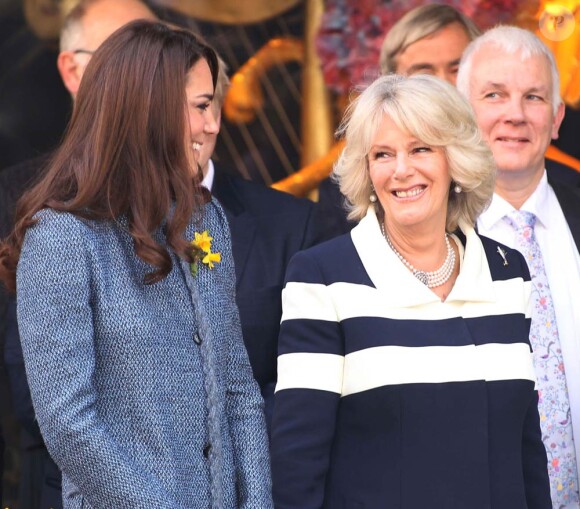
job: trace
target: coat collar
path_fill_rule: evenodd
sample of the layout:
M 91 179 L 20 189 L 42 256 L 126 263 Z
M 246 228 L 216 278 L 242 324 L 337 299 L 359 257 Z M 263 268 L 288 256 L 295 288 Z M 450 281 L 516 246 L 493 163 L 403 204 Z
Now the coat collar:
M 352 240 L 359 256 L 371 280 L 377 289 L 380 290 L 389 305 L 408 307 L 434 303 L 440 300 L 438 296 L 414 277 L 388 246 L 381 232 L 379 223 L 373 206 L 371 206 L 366 215 L 351 232 Z M 466 239 L 465 249 L 459 248 L 463 256 L 460 267 L 460 272 L 453 288 L 445 302 L 492 302 L 496 300 L 491 275 L 482 243 L 474 228 L 468 225 L 459 225 Z

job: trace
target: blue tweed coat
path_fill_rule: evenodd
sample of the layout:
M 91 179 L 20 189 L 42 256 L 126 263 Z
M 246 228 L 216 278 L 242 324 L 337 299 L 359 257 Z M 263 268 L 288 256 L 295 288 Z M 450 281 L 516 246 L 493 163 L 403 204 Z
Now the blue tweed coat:
M 212 250 L 222 253 L 222 261 L 211 270 L 202 264 L 195 279 L 190 276 L 189 265 L 172 254 L 174 268 L 164 280 L 152 285 L 143 285 L 143 276 L 152 269 L 136 257 L 126 222 L 95 222 L 51 210 L 40 211 L 38 223 L 28 230 L 17 270 L 18 318 L 25 362 L 37 419 L 48 449 L 63 472 L 64 508 L 141 509 L 148 507 L 172 509 L 244 508 L 267 509 L 272 507 L 268 452 L 261 398 L 244 349 L 234 297 L 235 279 L 228 228 L 222 209 L 214 200 L 207 205 L 200 223 L 189 225 L 185 235 L 193 239 L 195 231 L 208 230 L 213 239 Z

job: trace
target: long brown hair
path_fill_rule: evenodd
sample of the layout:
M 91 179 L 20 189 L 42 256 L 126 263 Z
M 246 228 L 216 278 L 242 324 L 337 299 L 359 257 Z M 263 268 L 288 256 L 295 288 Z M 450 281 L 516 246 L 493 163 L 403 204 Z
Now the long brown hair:
M 187 151 L 186 97 L 185 93 L 187 72 L 201 59 L 206 59 L 212 73 L 214 88 L 218 74 L 217 57 L 213 50 L 189 31 L 169 27 L 161 23 L 140 20 L 125 25 L 105 41 L 95 53 L 87 67 L 78 92 L 72 117 L 63 141 L 55 153 L 43 178 L 22 197 L 17 206 L 15 228 L 0 249 L 0 277 L 9 289 L 15 290 L 15 271 L 26 230 L 35 223 L 34 214 L 46 207 L 94 220 L 114 220 L 126 215 L 137 256 L 155 269 L 145 277 L 145 283 L 154 283 L 164 278 L 171 271 L 172 263 L 167 248 L 154 240 L 152 233 L 164 223 L 167 244 L 180 256 L 190 260 L 190 248 L 183 233 L 193 214 L 201 215 L 204 197 L 198 172 L 191 168 L 191 157 Z

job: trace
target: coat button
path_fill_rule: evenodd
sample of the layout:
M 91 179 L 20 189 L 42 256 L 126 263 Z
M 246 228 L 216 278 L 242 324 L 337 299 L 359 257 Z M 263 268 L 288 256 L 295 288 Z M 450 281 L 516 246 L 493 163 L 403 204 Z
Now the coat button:
M 207 443 L 203 449 L 203 454 L 205 458 L 207 458 L 209 457 L 209 453 L 211 448 L 211 444 Z
M 201 345 L 202 341 L 198 333 L 196 332 L 193 337 L 194 342 L 198 345 Z

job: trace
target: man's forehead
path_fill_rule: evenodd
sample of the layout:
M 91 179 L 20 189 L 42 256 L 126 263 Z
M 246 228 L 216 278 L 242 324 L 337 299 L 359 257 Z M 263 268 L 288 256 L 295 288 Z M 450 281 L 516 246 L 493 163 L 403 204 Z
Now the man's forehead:
M 156 20 L 154 14 L 149 10 L 147 6 L 139 2 L 128 1 L 124 2 L 114 2 L 110 0 L 103 0 L 89 6 L 85 15 L 82 21 L 84 36 L 87 46 L 90 45 L 93 50 L 99 46 L 113 33 L 118 29 L 130 22 L 140 19 Z
M 515 82 L 538 89 L 550 89 L 552 84 L 549 60 L 543 54 L 528 55 L 524 56 L 521 50 L 509 53 L 491 42 L 480 48 L 472 57 L 472 74 L 479 84 L 492 85 L 499 87 L 508 87 Z M 525 67 L 526 72 L 522 72 L 521 67 Z

